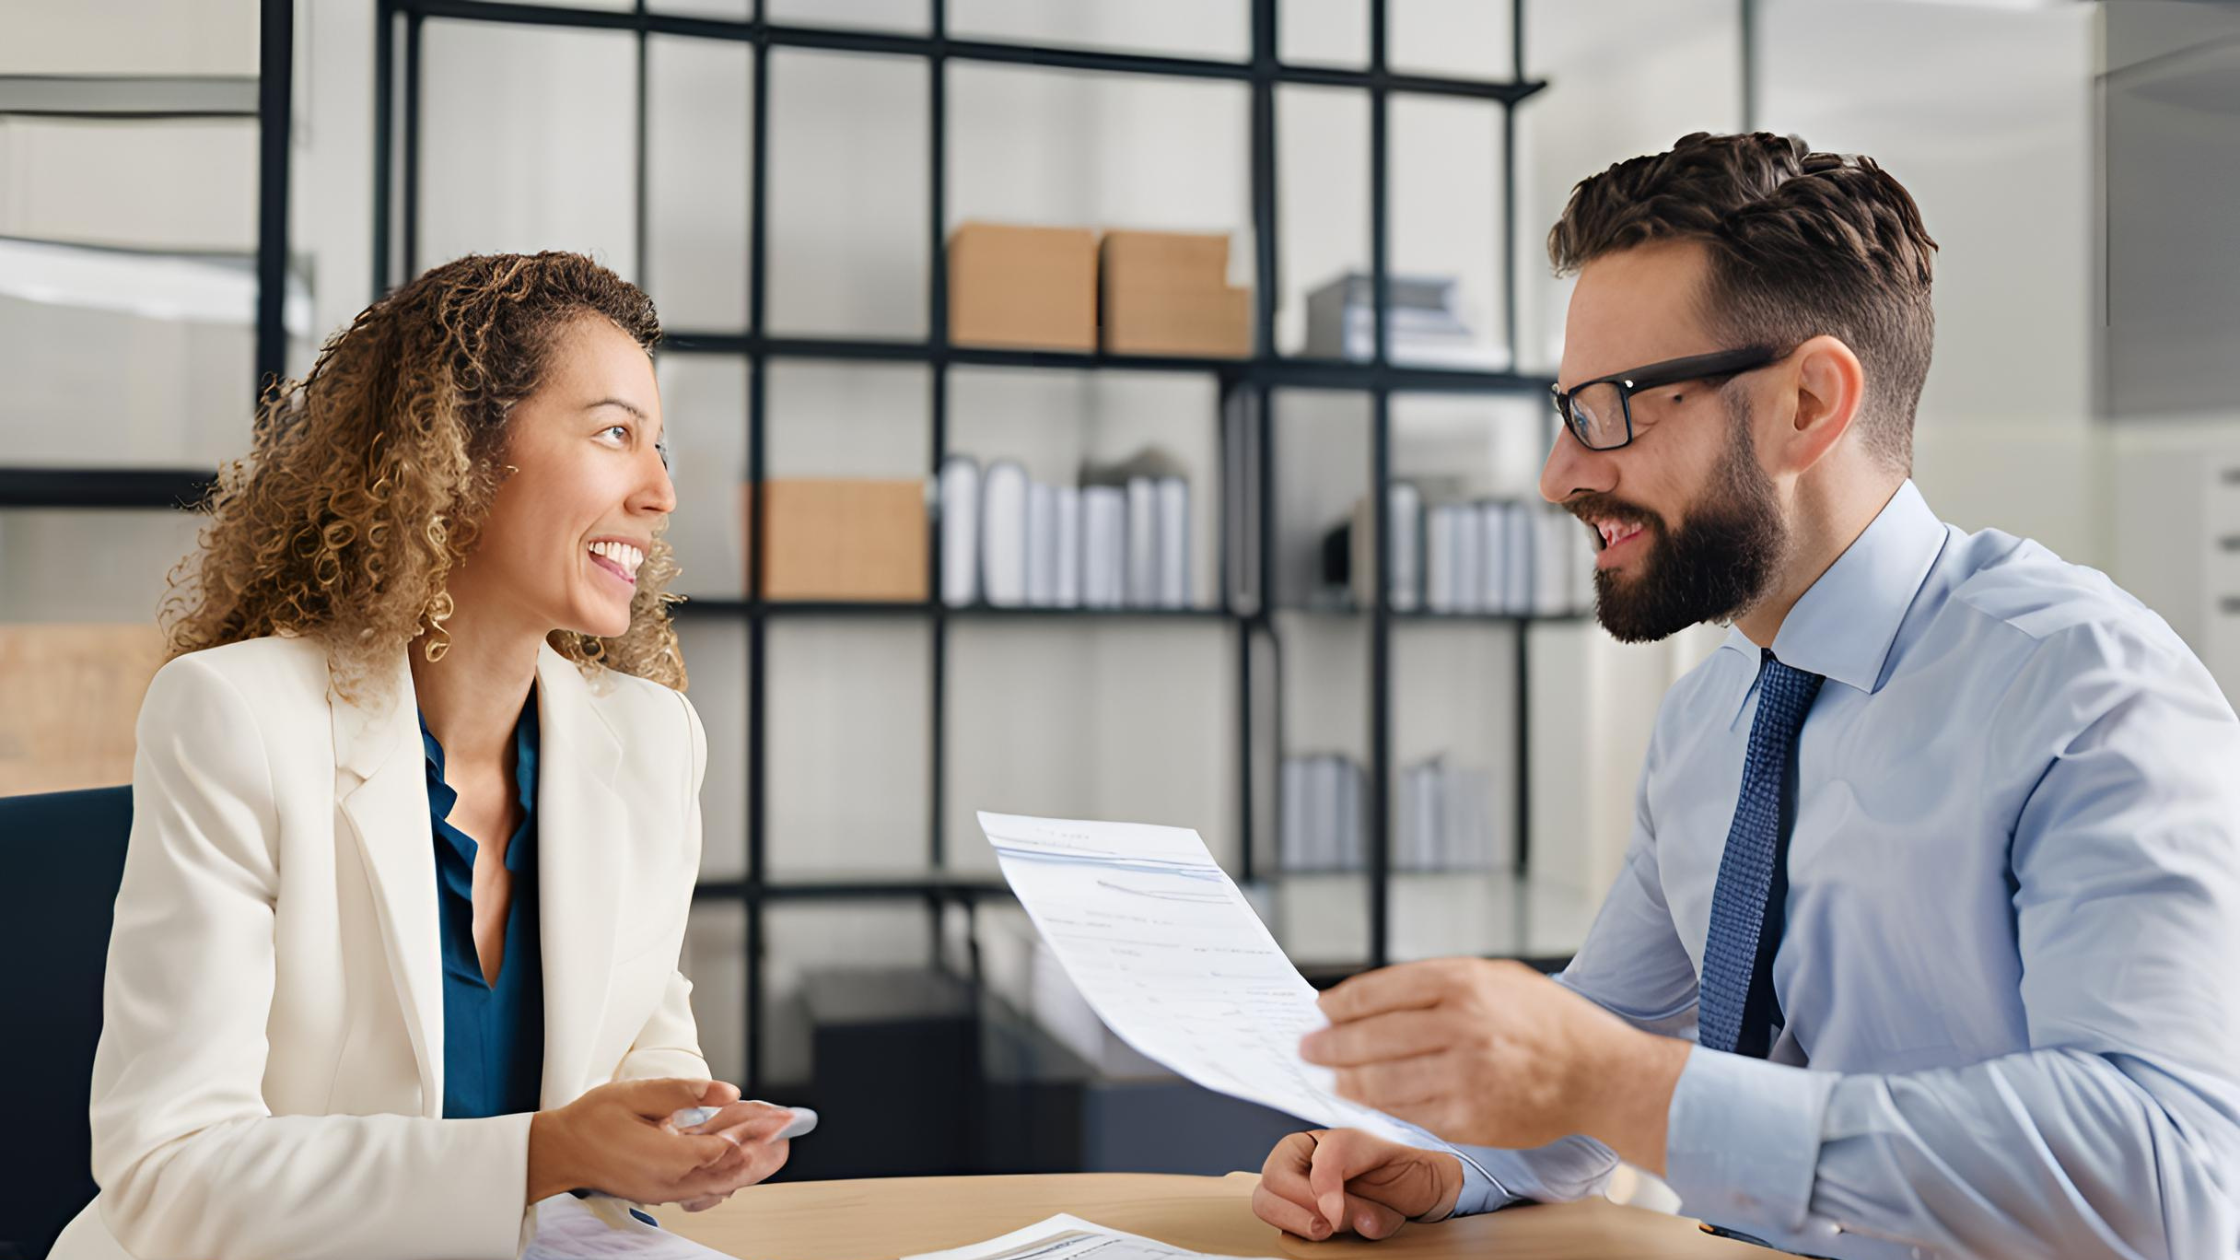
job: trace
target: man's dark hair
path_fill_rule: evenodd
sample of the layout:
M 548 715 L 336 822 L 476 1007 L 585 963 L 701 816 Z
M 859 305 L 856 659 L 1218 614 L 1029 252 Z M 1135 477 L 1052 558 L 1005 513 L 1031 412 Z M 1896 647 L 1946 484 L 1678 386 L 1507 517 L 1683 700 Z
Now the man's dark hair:
M 1910 473 L 1915 412 L 1931 358 L 1934 322 L 1930 296 L 1934 242 L 1925 231 L 1917 205 L 1902 185 L 1868 157 L 1815 152 L 1799 137 L 1693 134 L 1681 138 L 1669 152 L 1629 159 L 1578 183 L 1548 239 L 1549 255 L 1559 275 L 1572 274 L 1597 257 L 1656 241 L 1699 240 L 1708 248 L 1712 279 L 1700 300 L 1706 323 L 1733 346 L 1787 348 L 1816 335 L 1834 335 L 1852 349 L 1865 368 L 1866 390 L 1858 423 L 1868 450 L 1901 472 Z

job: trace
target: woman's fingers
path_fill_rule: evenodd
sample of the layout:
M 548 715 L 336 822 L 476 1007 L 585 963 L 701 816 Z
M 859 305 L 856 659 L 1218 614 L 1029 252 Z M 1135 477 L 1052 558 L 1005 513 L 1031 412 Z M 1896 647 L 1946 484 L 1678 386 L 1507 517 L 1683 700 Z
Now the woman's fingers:
M 683 1132 L 726 1135 L 737 1141 L 763 1140 L 783 1130 L 794 1119 L 791 1109 L 757 1101 L 737 1101 L 725 1106 L 707 1121 Z
M 597 1143 L 617 1159 L 611 1180 L 622 1184 L 596 1186 L 644 1202 L 717 1202 L 737 1188 L 760 1181 L 785 1163 L 789 1143 L 772 1140 L 793 1118 L 789 1109 L 758 1102 L 741 1102 L 738 1088 L 726 1082 L 683 1078 L 663 1078 L 610 1083 L 577 1103 L 595 1106 Z M 676 1111 L 696 1106 L 720 1108 L 707 1123 L 680 1131 L 667 1122 Z
M 683 1148 L 686 1152 L 686 1162 L 679 1172 L 680 1176 L 696 1173 L 718 1165 L 741 1149 L 728 1139 L 712 1135 L 681 1135 L 673 1140 L 690 1145 Z
M 736 1155 L 744 1162 L 699 1170 L 680 1180 L 675 1200 L 727 1194 L 745 1186 L 758 1183 L 782 1167 L 790 1151 L 790 1141 L 753 1142 L 737 1148 Z

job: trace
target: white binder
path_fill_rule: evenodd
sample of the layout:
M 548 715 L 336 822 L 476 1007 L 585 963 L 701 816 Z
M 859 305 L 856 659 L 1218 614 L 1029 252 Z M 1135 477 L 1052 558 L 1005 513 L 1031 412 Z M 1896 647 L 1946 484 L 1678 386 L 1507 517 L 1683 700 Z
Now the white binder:
M 1082 601 L 1083 548 L 1082 543 L 1082 499 L 1080 490 L 1073 486 L 1053 487 L 1054 513 L 1054 547 L 1056 568 L 1053 601 L 1059 607 L 1078 607 Z
M 1188 485 L 1182 478 L 1169 476 L 1159 479 L 1156 487 L 1158 511 L 1157 538 L 1157 605 L 1164 608 L 1182 608 L 1190 606 L 1190 514 Z
M 983 596 L 988 604 L 1000 607 L 1024 606 L 1027 596 L 1027 563 L 1026 548 L 1028 480 L 1024 467 L 1013 461 L 999 461 L 987 466 L 982 483 L 981 546 L 981 575 Z
M 1158 497 L 1156 481 L 1149 477 L 1135 477 L 1127 482 L 1127 567 L 1126 606 L 1144 608 L 1157 606 L 1159 593 L 1158 572 Z
M 1125 492 L 1117 486 L 1084 486 L 1080 492 L 1082 523 L 1082 605 L 1094 608 L 1120 608 L 1126 604 L 1127 505 Z
M 970 606 L 979 599 L 980 497 L 980 467 L 970 455 L 953 454 L 942 462 L 939 478 L 943 602 L 952 607 Z
M 1026 602 L 1029 606 L 1046 607 L 1055 603 L 1057 573 L 1057 532 L 1054 487 L 1033 481 L 1028 487 L 1025 542 L 1027 579 Z

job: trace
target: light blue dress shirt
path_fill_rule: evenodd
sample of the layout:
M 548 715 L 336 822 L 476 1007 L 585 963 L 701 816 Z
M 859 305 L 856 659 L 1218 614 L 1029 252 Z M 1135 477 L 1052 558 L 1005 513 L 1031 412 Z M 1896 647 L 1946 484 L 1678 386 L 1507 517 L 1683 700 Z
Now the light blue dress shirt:
M 1772 969 L 1784 1022 L 1767 1061 L 1693 1048 L 1669 1108 L 1668 1177 L 1688 1213 L 1796 1252 L 1842 1258 L 1947 1256 L 2225 1258 L 2240 1255 L 2240 723 L 2203 666 L 2165 622 L 2101 575 L 2010 535 L 1941 524 L 1910 480 L 1788 614 L 1772 647 L 1779 660 L 1828 679 L 1802 728 L 1784 933 Z M 1626 865 L 1561 983 L 1645 1029 L 1692 1039 L 1712 898 L 1755 708 L 1759 649 L 1737 630 L 1664 699 L 1646 759 Z M 1578 1136 L 1532 1151 L 1473 1151 L 1492 1180 L 1467 1166 L 1459 1213 L 1596 1192 L 1616 1160 L 1605 1146 Z

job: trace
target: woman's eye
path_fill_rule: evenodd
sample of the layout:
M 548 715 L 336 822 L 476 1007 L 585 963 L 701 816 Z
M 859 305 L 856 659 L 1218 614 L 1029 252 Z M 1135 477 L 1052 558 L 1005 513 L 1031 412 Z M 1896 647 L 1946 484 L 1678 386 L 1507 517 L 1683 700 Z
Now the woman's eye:
M 616 424 L 607 427 L 601 431 L 601 436 L 604 437 L 612 435 L 616 441 L 627 441 L 629 434 L 628 425 Z

